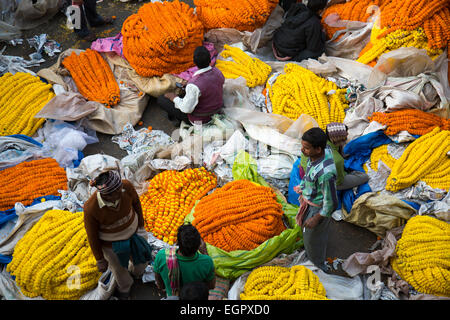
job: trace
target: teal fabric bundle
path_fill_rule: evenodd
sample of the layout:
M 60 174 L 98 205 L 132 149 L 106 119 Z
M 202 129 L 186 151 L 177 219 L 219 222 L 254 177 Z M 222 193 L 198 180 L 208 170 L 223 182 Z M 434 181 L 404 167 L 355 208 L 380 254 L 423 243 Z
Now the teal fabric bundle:
M 135 233 L 129 240 L 116 241 L 112 243 L 112 249 L 117 255 L 121 265 L 126 268 L 128 268 L 130 257 L 134 265 L 136 265 L 152 261 L 152 255 L 151 257 L 152 248 L 144 238 L 140 236 Z

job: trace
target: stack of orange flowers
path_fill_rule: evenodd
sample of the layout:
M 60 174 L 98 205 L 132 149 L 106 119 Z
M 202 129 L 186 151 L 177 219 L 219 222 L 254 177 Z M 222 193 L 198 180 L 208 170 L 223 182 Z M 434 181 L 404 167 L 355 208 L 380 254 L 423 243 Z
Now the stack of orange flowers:
M 416 109 L 405 109 L 389 113 L 375 112 L 372 116 L 368 117 L 368 121 L 375 121 L 387 126 L 387 127 L 384 131 L 386 135 L 394 135 L 401 131 L 407 131 L 411 134 L 420 135 L 424 135 L 432 131 L 435 127 L 439 127 L 443 130 L 450 130 L 450 119 L 445 119 L 433 114 Z
M 114 106 L 120 102 L 120 89 L 112 71 L 109 65 L 98 52 L 87 48 L 87 50 L 78 55 L 74 52 L 69 56 L 64 59 L 62 63 L 64 67 L 68 69 L 76 85 L 79 92 L 87 99 L 91 101 L 96 101 L 103 104 L 108 107 Z
M 59 166 L 57 162 L 52 158 L 45 158 L 21 163 L 15 166 L 0 171 L 0 210 L 3 211 L 14 207 L 16 202 L 20 202 L 26 206 L 31 204 L 34 199 L 44 196 L 53 195 L 59 195 L 58 190 L 68 190 L 66 171 Z
M 380 18 L 381 27 L 388 29 L 377 36 L 380 38 L 387 34 L 399 29 L 406 30 L 414 30 L 420 27 L 424 29 L 427 37 L 430 48 L 445 48 L 450 42 L 450 2 L 446 0 L 394 0 L 387 2 L 383 8 Z
M 182 2 L 176 0 L 172 2 L 167 1 L 144 4 L 137 13 L 128 17 L 123 24 L 122 28 L 123 42 L 123 52 L 126 59 L 138 74 L 145 77 L 161 76 L 167 73 L 180 73 L 194 66 L 193 57 L 193 53 L 196 47 L 202 45 L 204 32 L 202 23 L 194 13 L 194 10 L 188 5 Z
M 221 188 L 217 189 L 211 194 L 201 199 L 195 208 L 193 224 L 199 231 L 204 241 L 228 252 L 236 250 L 250 250 L 254 249 L 267 240 L 279 234 L 286 229 L 282 220 L 283 213 L 281 204 L 277 202 L 275 194 L 271 188 L 258 185 L 247 180 L 243 179 L 228 183 Z
M 171 170 L 167 170 L 155 176 L 151 181 L 147 192 L 140 197 L 145 223 L 145 227 L 147 231 L 152 232 L 155 237 L 172 245 L 176 242 L 176 236 L 178 228 L 183 222 L 187 214 L 189 214 L 195 202 L 204 196 L 218 184 L 215 175 L 202 168 L 198 169 L 187 169 L 181 172 Z
M 278 3 L 278 1 L 272 0 L 235 0 L 231 1 L 215 0 L 194 0 L 197 15 L 207 30 L 217 28 L 231 28 L 243 31 L 252 31 L 263 26 Z

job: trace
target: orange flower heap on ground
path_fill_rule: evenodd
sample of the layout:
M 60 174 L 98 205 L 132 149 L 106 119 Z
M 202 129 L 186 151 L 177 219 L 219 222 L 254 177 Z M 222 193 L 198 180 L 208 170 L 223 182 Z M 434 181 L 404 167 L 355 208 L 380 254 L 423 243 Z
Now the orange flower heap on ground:
M 450 119 L 445 119 L 433 114 L 416 109 L 406 109 L 388 113 L 375 112 L 369 119 L 369 121 L 375 121 L 387 126 L 387 128 L 383 131 L 388 135 L 394 135 L 401 131 L 407 131 L 411 134 L 419 135 L 423 135 L 428 133 L 436 127 L 439 127 L 443 130 L 450 130 Z
M 258 185 L 247 180 L 242 179 L 228 183 L 202 199 L 195 208 L 193 224 L 199 231 L 204 241 L 212 245 L 229 252 L 236 250 L 250 250 L 254 249 L 267 240 L 279 234 L 286 229 L 282 220 L 283 213 L 281 204 L 276 201 L 276 196 L 271 188 Z
M 197 15 L 207 30 L 218 28 L 231 28 L 243 31 L 252 31 L 263 26 L 278 3 L 278 1 L 272 0 L 235 0 L 231 1 L 215 0 L 194 0 Z
M 14 207 L 16 202 L 20 202 L 26 206 L 31 204 L 38 197 L 50 195 L 59 195 L 58 190 L 68 190 L 66 171 L 59 166 L 55 159 L 48 158 L 30 161 L 23 162 L 15 166 L 0 171 L 0 210 L 3 211 Z
M 204 32 L 202 23 L 194 13 L 194 10 L 187 4 L 176 0 L 172 2 L 165 1 L 145 4 L 139 9 L 137 13 L 130 16 L 126 19 L 122 27 L 123 43 L 123 53 L 129 63 L 138 74 L 145 77 L 161 76 L 167 73 L 178 73 L 186 70 L 194 66 L 193 57 L 193 53 L 196 47 L 202 45 Z
M 217 185 L 217 180 L 215 175 L 202 168 L 196 169 L 189 169 L 179 172 L 172 170 L 167 170 L 155 176 L 151 181 L 147 192 L 140 197 L 145 223 L 145 227 L 147 231 L 152 232 L 154 236 L 172 245 L 176 242 L 176 236 L 178 228 L 183 222 L 187 214 L 189 214 L 196 201 L 205 195 Z
M 78 55 L 74 52 L 69 56 L 64 59 L 62 63 L 65 68 L 68 69 L 76 85 L 79 92 L 87 99 L 91 101 L 96 101 L 110 107 L 120 103 L 120 91 L 119 86 L 109 65 L 98 52 L 90 49 L 86 50 Z

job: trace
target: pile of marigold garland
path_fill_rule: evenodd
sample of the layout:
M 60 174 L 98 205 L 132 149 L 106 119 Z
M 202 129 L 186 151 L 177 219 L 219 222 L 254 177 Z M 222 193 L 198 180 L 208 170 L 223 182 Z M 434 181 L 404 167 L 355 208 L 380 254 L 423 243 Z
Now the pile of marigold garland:
M 55 95 L 50 84 L 46 84 L 37 77 L 27 73 L 19 72 L 15 74 L 7 73 L 0 77 L 0 136 L 19 134 L 31 136 L 42 126 L 46 119 L 42 118 L 35 118 L 35 116 Z
M 231 28 L 243 31 L 252 31 L 263 26 L 278 3 L 276 0 L 229 0 L 225 1 L 221 0 L 194 0 L 194 4 L 196 7 L 196 13 L 206 29 L 225 28 Z
M 215 65 L 223 74 L 225 78 L 230 78 L 234 79 L 241 76 L 246 79 L 246 83 L 248 87 L 254 87 L 260 85 L 264 85 L 272 70 L 271 67 L 259 59 L 251 57 L 239 48 L 230 46 L 225 43 L 223 50 L 220 55 L 225 58 L 231 57 L 234 61 L 222 60 L 217 60 Z
M 97 269 L 95 257 L 93 255 L 88 242 L 83 220 L 83 212 L 74 213 L 60 210 L 51 210 L 46 212 L 32 228 L 19 240 L 14 249 L 12 261 L 7 266 L 7 270 L 15 279 L 23 294 L 29 297 L 36 297 L 41 296 L 46 300 L 78 299 L 84 294 L 96 287 L 100 274 Z
M 307 114 L 313 117 L 318 123 L 320 128 L 325 129 L 327 124 L 331 122 L 343 122 L 345 115 L 345 109 L 349 107 L 345 97 L 346 90 L 338 88 L 336 84 L 323 78 L 318 76 L 311 71 L 293 63 L 287 63 L 284 68 L 284 73 L 279 74 L 271 86 L 270 79 L 267 83 L 267 93 L 272 105 L 273 113 L 286 116 L 293 120 L 297 120 L 300 115 Z
M 444 130 L 450 130 L 450 119 L 443 118 L 433 114 L 416 109 L 404 109 L 388 113 L 378 112 L 373 113 L 368 119 L 370 121 L 375 121 L 387 127 L 384 131 L 386 135 L 394 135 L 402 131 L 407 131 L 411 134 L 418 135 L 423 135 L 428 133 L 436 127 L 438 127 Z
M 265 266 L 257 268 L 250 273 L 244 286 L 244 290 L 240 296 L 241 300 L 327 300 L 325 289 L 317 276 L 310 270 L 303 266 L 298 265 L 289 268 L 278 266 Z
M 58 190 L 67 190 L 67 176 L 65 170 L 59 166 L 57 162 L 52 158 L 47 158 L 31 161 L 23 162 L 15 166 L 0 171 L 0 212 L 14 207 L 16 202 L 20 202 L 26 206 L 31 205 L 34 199 L 44 196 L 53 195 L 59 195 Z
M 408 220 L 395 250 L 395 256 L 391 260 L 392 267 L 400 276 L 404 280 L 414 287 L 417 291 L 428 294 L 450 297 L 450 224 L 435 218 L 427 216 L 416 216 Z
M 98 52 L 90 49 L 85 50 L 78 55 L 74 52 L 62 61 L 62 65 L 68 69 L 76 85 L 79 92 L 87 99 L 91 101 L 96 101 L 103 104 L 108 107 L 112 107 L 120 102 L 120 91 L 119 86 L 109 65 Z
M 281 204 L 277 202 L 276 195 L 272 189 L 268 187 L 258 185 L 245 179 L 230 182 L 199 201 L 194 210 L 194 219 L 192 223 L 199 231 L 204 241 L 212 245 L 228 252 L 236 250 L 253 250 L 268 239 L 278 235 L 286 228 L 282 220 L 283 213 Z
M 166 170 L 154 177 L 150 182 L 147 192 L 143 194 L 140 198 L 143 210 L 146 230 L 153 233 L 154 236 L 172 245 L 177 241 L 176 237 L 178 228 L 183 222 L 187 214 L 189 214 L 196 201 L 200 199 L 217 185 L 217 181 L 216 176 L 202 167 L 198 169 L 187 169 L 183 171 Z
M 203 26 L 201 22 L 194 13 L 194 10 L 188 5 L 182 2 L 176 0 L 172 2 L 167 1 L 150 3 L 145 4 L 139 9 L 137 13 L 128 17 L 123 24 L 122 28 L 123 42 L 123 54 L 135 71 L 140 75 L 146 77 L 161 76 L 167 73 L 180 73 L 194 66 L 193 59 L 193 53 L 196 47 L 202 45 L 204 32 Z

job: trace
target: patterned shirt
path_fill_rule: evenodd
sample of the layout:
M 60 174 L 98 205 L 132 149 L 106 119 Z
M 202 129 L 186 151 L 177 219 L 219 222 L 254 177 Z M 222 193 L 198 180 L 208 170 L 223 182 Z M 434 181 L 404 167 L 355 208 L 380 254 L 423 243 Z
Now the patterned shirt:
M 336 186 L 336 178 L 337 174 L 332 152 L 328 146 L 326 148 L 324 157 L 312 162 L 308 157 L 305 175 L 299 185 L 302 192 L 303 197 L 313 203 L 321 206 L 320 214 L 325 217 L 330 217 L 333 212 L 338 206 Z M 303 154 L 302 157 L 306 157 Z

